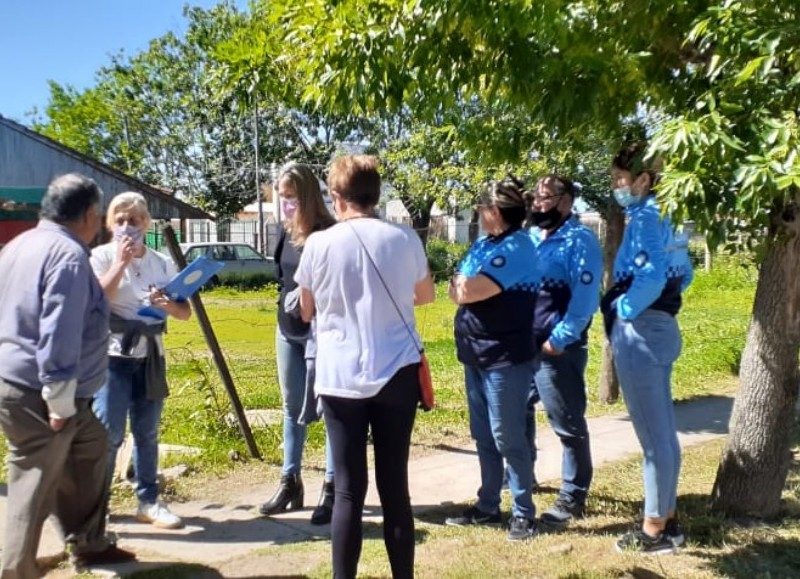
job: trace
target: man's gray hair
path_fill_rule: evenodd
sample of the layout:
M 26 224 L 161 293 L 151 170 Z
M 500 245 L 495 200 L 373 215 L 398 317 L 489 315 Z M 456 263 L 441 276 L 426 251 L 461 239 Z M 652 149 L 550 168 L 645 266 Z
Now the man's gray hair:
M 46 219 L 60 223 L 77 221 L 85 215 L 89 208 L 102 202 L 103 193 L 93 179 L 76 173 L 71 173 L 57 177 L 51 182 L 41 203 L 40 217 Z

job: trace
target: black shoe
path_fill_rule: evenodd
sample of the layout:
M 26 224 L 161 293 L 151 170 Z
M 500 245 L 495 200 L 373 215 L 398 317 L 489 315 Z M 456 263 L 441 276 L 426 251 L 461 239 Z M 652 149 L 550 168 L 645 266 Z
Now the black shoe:
M 671 554 L 675 553 L 675 547 L 671 539 L 663 532 L 654 537 L 649 536 L 642 529 L 636 529 L 621 536 L 614 546 L 618 552 L 637 552 L 650 555 Z
M 567 527 L 572 519 L 584 517 L 585 511 L 585 505 L 563 495 L 559 495 L 552 507 L 541 514 L 540 520 L 542 524 L 557 530 L 561 530 Z
M 677 518 L 667 519 L 663 534 L 668 537 L 676 548 L 683 546 L 686 540 L 686 536 L 684 531 Z
M 519 516 L 512 516 L 509 522 L 509 531 L 507 537 L 509 541 L 520 541 L 530 539 L 538 534 L 538 528 L 535 521 Z
M 462 527 L 467 526 L 485 526 L 496 527 L 501 525 L 501 516 L 499 512 L 491 514 L 483 512 L 475 506 L 466 509 L 460 516 L 452 517 L 448 517 L 445 521 L 445 525 Z
M 332 512 L 335 496 L 335 492 L 334 481 L 325 481 L 323 485 L 318 505 L 313 512 L 310 521 L 312 525 L 321 525 L 330 524 L 332 517 Z
M 304 490 L 302 481 L 299 475 L 283 475 L 281 479 L 279 487 L 271 499 L 259 507 L 260 514 L 266 516 L 280 513 L 285 511 L 302 509 L 304 505 Z
M 136 560 L 136 554 L 130 551 L 119 548 L 113 544 L 101 551 L 84 552 L 76 553 L 72 556 L 72 564 L 78 569 L 100 565 L 118 564 L 130 562 Z

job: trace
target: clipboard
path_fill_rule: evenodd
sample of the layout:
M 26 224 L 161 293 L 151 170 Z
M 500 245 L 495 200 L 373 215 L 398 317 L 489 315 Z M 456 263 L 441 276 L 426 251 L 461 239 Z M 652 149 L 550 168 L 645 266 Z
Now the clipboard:
M 224 262 L 216 261 L 201 255 L 196 258 L 188 265 L 171 279 L 164 288 L 164 292 L 172 301 L 183 302 L 187 300 L 193 295 L 221 269 L 225 266 Z M 161 320 L 166 319 L 167 315 L 163 309 L 148 305 L 141 308 L 136 313 L 140 315 L 156 318 Z

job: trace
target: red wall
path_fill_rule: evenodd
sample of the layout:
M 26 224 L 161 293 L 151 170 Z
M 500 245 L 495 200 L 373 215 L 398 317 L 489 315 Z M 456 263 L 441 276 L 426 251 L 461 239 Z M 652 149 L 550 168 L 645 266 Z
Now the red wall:
M 20 233 L 36 226 L 38 221 L 30 221 L 26 220 L 24 221 L 0 221 L 0 245 L 6 243 Z

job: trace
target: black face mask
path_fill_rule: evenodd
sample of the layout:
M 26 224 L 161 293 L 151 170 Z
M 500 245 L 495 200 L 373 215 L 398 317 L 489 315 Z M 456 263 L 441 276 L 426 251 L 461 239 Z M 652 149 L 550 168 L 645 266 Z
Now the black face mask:
M 549 210 L 544 212 L 531 212 L 531 219 L 534 225 L 545 230 L 550 230 L 562 222 L 562 215 L 555 206 Z

